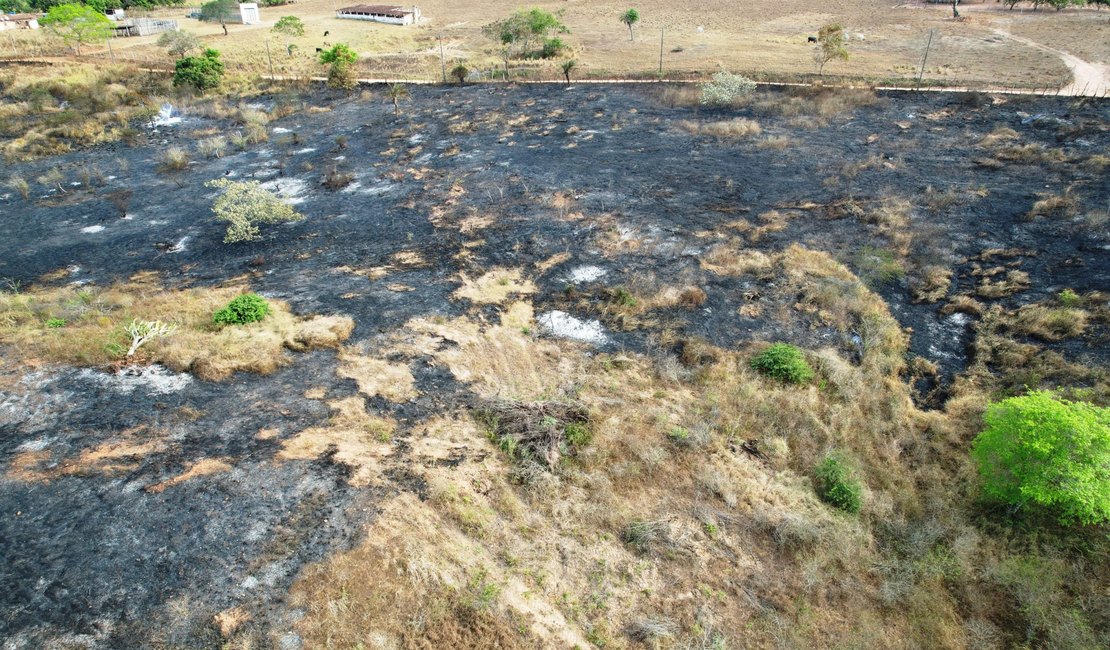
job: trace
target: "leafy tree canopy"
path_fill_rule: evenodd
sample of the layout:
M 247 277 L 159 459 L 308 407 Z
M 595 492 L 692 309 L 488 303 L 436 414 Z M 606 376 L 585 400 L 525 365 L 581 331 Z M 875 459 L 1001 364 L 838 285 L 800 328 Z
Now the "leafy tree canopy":
M 985 495 L 1016 506 L 1037 505 L 1052 511 L 1061 523 L 1095 524 L 1110 521 L 1110 409 L 1061 399 L 1046 391 L 1034 391 L 1024 396 L 1009 398 L 991 406 L 984 417 L 985 427 L 973 442 L 971 454 L 978 467 Z
M 115 25 L 103 13 L 91 7 L 81 4 L 72 3 L 53 6 L 39 22 L 44 28 L 58 36 L 67 44 L 73 46 L 79 54 L 81 44 L 106 40 L 112 33 Z
M 299 37 L 304 35 L 305 31 L 305 27 L 303 21 L 299 18 L 295 16 L 282 16 L 275 24 L 272 28 L 272 32 L 284 35 L 288 37 Z

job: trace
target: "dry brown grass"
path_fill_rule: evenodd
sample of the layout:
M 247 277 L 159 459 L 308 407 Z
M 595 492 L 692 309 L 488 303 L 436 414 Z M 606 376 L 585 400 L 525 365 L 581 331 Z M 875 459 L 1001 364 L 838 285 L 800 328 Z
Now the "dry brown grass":
M 1080 206 L 1079 200 L 1069 190 L 1062 194 L 1051 194 L 1037 200 L 1026 215 L 1026 219 L 1033 219 L 1039 216 L 1055 218 L 1066 218 L 1076 214 Z
M 741 241 L 734 241 L 729 243 L 717 245 L 711 248 L 700 258 L 699 262 L 702 268 L 721 276 L 760 275 L 766 273 L 772 268 L 773 258 L 767 254 L 757 250 L 745 248 L 745 244 Z
M 337 372 L 340 377 L 356 380 L 361 393 L 368 398 L 379 396 L 391 401 L 400 402 L 415 398 L 418 394 L 414 386 L 415 380 L 408 365 L 404 363 L 393 363 L 361 354 L 358 350 L 347 348 L 340 352 L 339 357 L 340 365 Z
M 334 413 L 325 425 L 305 429 L 282 441 L 278 458 L 287 460 L 298 459 L 312 460 L 326 453 L 336 460 L 352 468 L 348 480 L 351 485 L 364 486 L 382 481 L 382 464 L 394 451 L 390 439 L 396 426 L 392 420 L 367 412 L 364 398 L 356 396 L 328 402 Z
M 521 269 L 494 269 L 473 280 L 464 275 L 460 276 L 462 284 L 453 294 L 455 298 L 464 298 L 478 304 L 501 304 L 514 295 L 527 295 L 535 292 L 535 286 L 531 280 L 523 279 Z
M 297 317 L 281 301 L 270 301 L 274 312 L 262 322 L 243 326 L 218 328 L 212 321 L 212 314 L 245 289 L 241 285 L 200 289 L 168 290 L 161 287 L 155 275 L 136 275 L 130 282 L 106 287 L 70 287 L 46 288 L 25 293 L 0 293 L 0 342 L 10 345 L 13 355 L 28 361 L 33 358 L 60 363 L 89 366 L 104 366 L 121 361 L 130 341 L 123 329 L 132 319 L 160 320 L 177 324 L 179 328 L 169 337 L 157 339 L 139 349 L 140 361 L 161 363 L 176 371 L 191 372 L 206 380 L 222 380 L 239 371 L 270 373 L 289 362 L 285 350 L 302 350 L 338 346 L 353 330 L 353 320 L 340 316 Z M 64 319 L 65 327 L 48 329 L 44 324 L 50 318 Z
M 1023 306 L 1003 320 L 1006 329 L 1015 334 L 1036 337 L 1043 340 L 1052 342 L 1081 335 L 1087 328 L 1089 314 L 1085 310 L 1049 305 L 1034 304 Z
M 205 458 L 190 464 L 182 473 L 160 482 L 149 486 L 145 488 L 147 492 L 160 493 L 167 489 L 195 478 L 229 471 L 233 468 L 226 459 L 210 458 Z
M 864 338 L 862 364 L 831 347 L 808 353 L 820 376 L 812 386 L 792 387 L 764 380 L 746 362 L 759 345 L 727 351 L 693 340 L 682 346 L 687 370 L 677 373 L 669 360 L 632 353 L 609 355 L 526 336 L 516 326 L 532 312 L 525 302 L 508 308 L 500 325 L 468 319 L 421 318 L 374 342 L 382 355 L 407 361 L 428 356 L 447 366 L 478 401 L 511 396 L 526 400 L 572 400 L 588 409 L 592 441 L 554 467 L 536 469 L 506 456 L 464 413 L 438 413 L 404 431 L 404 456 L 366 440 L 362 424 L 369 416 L 360 397 L 298 447 L 299 459 L 334 450 L 370 484 L 387 468 L 411 472 L 427 485 L 426 500 L 405 492 L 383 498 L 380 515 L 359 545 L 304 570 L 292 590 L 294 603 L 307 613 L 297 625 L 309 645 L 326 647 L 367 640 L 385 647 L 422 647 L 428 643 L 514 647 L 584 647 L 590 643 L 621 647 L 623 630 L 665 630 L 668 644 L 695 646 L 721 632 L 730 645 L 755 647 L 783 637 L 803 647 L 965 645 L 967 638 L 956 597 L 945 584 L 976 590 L 983 557 L 1008 558 L 1009 548 L 984 538 L 961 514 L 968 487 L 964 447 L 983 411 L 989 386 L 966 379 L 944 411 L 918 411 L 900 374 L 908 340 L 877 296 L 827 254 L 791 245 L 761 265 L 785 294 L 802 297 L 791 309 Z M 860 519 L 845 517 L 816 500 L 808 476 L 813 466 L 833 448 L 852 457 L 867 487 Z M 782 620 L 750 607 L 748 599 L 727 597 L 737 580 L 776 609 L 804 606 L 805 614 Z M 983 357 L 986 364 L 1029 350 L 1000 344 Z M 980 618 L 1006 610 L 984 596 L 976 600 Z M 635 521 L 647 522 L 654 539 L 625 535 Z M 697 444 L 676 443 L 675 429 L 688 431 Z M 915 361 L 912 372 L 932 373 L 928 362 Z M 637 623 L 661 620 L 664 627 Z
M 1031 286 L 1029 273 L 1018 270 L 1011 270 L 1002 278 L 998 280 L 993 280 L 989 277 L 984 277 L 976 289 L 976 294 L 982 297 L 994 299 L 1007 297 L 1027 289 Z
M 933 303 L 943 299 L 947 294 L 952 281 L 952 269 L 938 266 L 929 266 L 922 270 L 918 276 L 911 280 L 911 293 L 915 302 L 928 303 Z
M 755 137 L 762 133 L 762 128 L 757 121 L 744 118 L 735 118 L 731 120 L 708 122 L 700 122 L 688 120 L 683 120 L 678 123 L 679 128 L 693 135 L 707 136 L 722 139 L 742 139 Z

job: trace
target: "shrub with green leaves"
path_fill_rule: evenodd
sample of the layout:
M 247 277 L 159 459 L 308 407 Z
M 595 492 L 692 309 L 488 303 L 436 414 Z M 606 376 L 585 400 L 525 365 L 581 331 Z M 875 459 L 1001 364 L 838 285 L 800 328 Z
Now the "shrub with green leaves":
M 722 71 L 714 74 L 712 81 L 702 84 L 700 88 L 701 92 L 700 103 L 704 105 L 715 106 L 727 106 L 739 99 L 751 94 L 756 89 L 756 83 L 750 79 L 740 75 Z
M 1061 399 L 1047 391 L 1034 391 L 1024 396 L 1008 398 L 989 407 L 984 417 L 985 427 L 972 444 L 971 454 L 978 467 L 985 496 L 1017 507 L 1038 506 L 1054 514 L 1061 524 L 1095 524 L 1110 521 L 1110 408 Z
M 223 241 L 229 243 L 260 240 L 261 236 L 260 224 L 301 221 L 304 217 L 263 187 L 256 181 L 234 181 L 224 178 L 205 182 L 206 187 L 222 188 L 223 192 L 215 201 L 212 208 L 217 220 L 228 222 L 228 228 Z
M 200 92 L 219 86 L 224 72 L 224 65 L 220 58 L 219 52 L 208 47 L 201 55 L 184 57 L 176 61 L 173 82 L 174 87 L 190 85 Z
M 270 313 L 271 309 L 267 301 L 256 293 L 247 293 L 236 297 L 225 307 L 215 312 L 213 320 L 218 325 L 239 325 L 261 321 Z
M 815 471 L 815 486 L 818 496 L 824 501 L 835 507 L 850 513 L 858 513 L 862 504 L 862 485 L 851 468 L 844 460 L 835 456 L 827 456 Z
M 784 343 L 777 343 L 772 345 L 755 357 L 751 359 L 750 364 L 753 369 L 768 377 L 789 383 L 801 384 L 810 381 L 814 376 L 814 372 L 806 360 L 802 351 L 795 346 Z
M 52 329 L 56 329 L 65 327 L 67 323 L 65 319 L 53 317 L 46 320 L 45 325 L 48 328 Z

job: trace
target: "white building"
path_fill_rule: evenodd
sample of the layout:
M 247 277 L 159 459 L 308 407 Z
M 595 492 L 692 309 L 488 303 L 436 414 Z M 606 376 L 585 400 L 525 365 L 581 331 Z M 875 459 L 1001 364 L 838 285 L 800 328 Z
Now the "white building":
M 38 14 L 0 14 L 0 31 L 12 29 L 39 29 Z
M 257 3 L 240 3 L 238 6 L 240 11 L 239 22 L 246 25 L 261 24 L 260 12 Z
M 393 5 L 356 5 L 336 10 L 337 18 L 374 21 L 388 24 L 403 25 L 417 24 L 421 15 L 417 6 L 409 8 Z

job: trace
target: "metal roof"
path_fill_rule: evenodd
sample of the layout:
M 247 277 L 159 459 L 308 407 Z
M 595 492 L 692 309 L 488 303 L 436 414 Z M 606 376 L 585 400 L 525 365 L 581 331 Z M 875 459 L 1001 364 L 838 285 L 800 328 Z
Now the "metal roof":
M 412 11 L 400 6 L 392 5 L 356 5 L 345 7 L 338 10 L 339 13 L 368 14 L 400 18 L 413 13 Z

